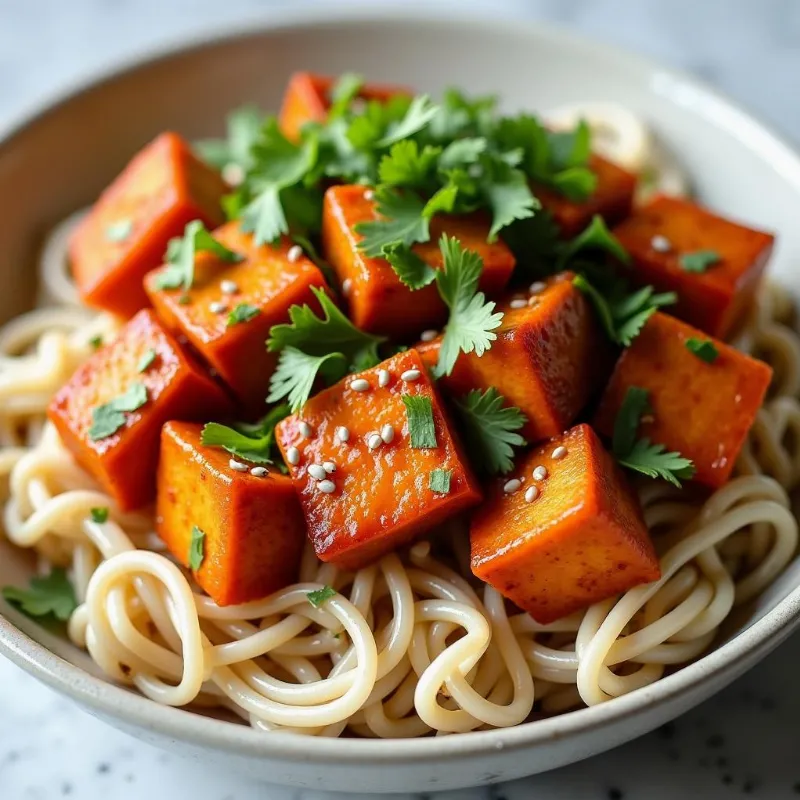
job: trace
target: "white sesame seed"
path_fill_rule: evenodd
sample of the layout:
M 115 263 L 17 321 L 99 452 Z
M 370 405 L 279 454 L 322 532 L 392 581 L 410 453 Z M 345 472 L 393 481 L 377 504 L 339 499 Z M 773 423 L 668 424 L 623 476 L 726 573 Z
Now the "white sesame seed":
M 313 434 L 313 430 L 309 423 L 303 420 L 299 422 L 298 428 L 301 435 L 306 438 L 310 438 Z
M 421 371 L 417 369 L 410 369 L 405 371 L 401 375 L 401 379 L 405 382 L 413 382 L 418 380 L 421 376 Z
M 650 243 L 653 250 L 660 253 L 664 253 L 668 252 L 672 249 L 672 245 L 669 239 L 662 235 L 654 235 L 651 239 Z
M 350 384 L 350 388 L 358 392 L 363 392 L 369 390 L 370 386 L 367 380 L 361 378 L 353 380 Z
M 563 458 L 567 455 L 567 448 L 563 446 L 557 446 L 552 453 L 552 458 L 555 460 L 559 460 Z
M 391 376 L 388 370 L 384 369 L 380 369 L 378 372 L 378 383 L 379 387 L 384 388 L 389 384 Z
M 364 192 L 363 196 L 365 200 L 370 201 L 374 199 L 374 191 L 371 189 L 366 189 Z
M 243 182 L 245 175 L 244 171 L 241 166 L 235 163 L 227 163 L 222 170 L 222 177 L 228 184 L 235 187 L 240 185 Z
M 291 446 L 287 451 L 286 457 L 289 464 L 294 466 L 298 464 L 300 459 L 300 453 L 297 447 Z
M 539 298 L 535 296 L 531 296 L 528 300 L 528 306 L 531 307 L 535 306 L 539 304 Z
M 268 469 L 262 466 L 257 466 L 259 467 L 254 467 L 250 470 L 250 474 L 256 477 L 265 477 L 268 473 Z
M 536 281 L 530 285 L 529 290 L 530 294 L 537 294 L 543 291 L 546 287 L 545 283 L 541 281 Z
M 532 502 L 538 497 L 539 493 L 539 489 L 535 486 L 530 486 L 526 491 L 524 495 L 526 502 Z
M 436 338 L 439 334 L 438 330 L 431 329 L 423 331 L 420 337 L 421 341 L 425 342 L 429 342 Z
M 320 481 L 326 479 L 327 473 L 324 468 L 324 467 L 318 464 L 310 464 L 307 470 L 309 475 L 316 480 Z
M 234 459 L 229 459 L 229 467 L 234 470 L 240 472 L 247 472 L 248 470 L 247 465 Z
M 517 479 L 511 479 L 504 484 L 503 491 L 507 494 L 511 494 L 519 490 L 521 486 L 521 481 Z
M 381 427 L 380 436 L 383 442 L 387 444 L 391 443 L 393 441 L 395 434 L 395 430 L 391 424 L 386 424 Z
M 337 426 L 335 433 L 336 438 L 341 442 L 347 442 L 349 439 L 350 433 L 348 428 L 344 426 Z
M 536 467 L 533 471 L 533 475 L 534 479 L 539 480 L 543 480 L 547 478 L 548 474 L 547 468 L 541 465 Z
M 379 433 L 373 433 L 368 436 L 367 443 L 370 450 L 375 450 L 379 448 L 383 443 L 383 439 Z
M 348 278 L 342 282 L 341 287 L 342 293 L 345 297 L 349 296 L 352 290 L 352 279 Z
M 227 310 L 227 306 L 224 302 L 220 301 L 214 301 L 209 304 L 209 309 L 211 313 L 218 314 L 222 314 Z
M 328 479 L 320 481 L 317 485 L 317 488 L 324 493 L 329 494 L 335 491 L 336 487 L 333 481 Z
M 238 292 L 239 288 L 237 284 L 234 281 L 227 279 L 220 281 L 220 290 L 225 294 L 234 294 Z
M 325 461 L 322 465 L 326 473 L 330 474 L 336 472 L 336 464 L 331 461 Z
M 525 308 L 528 302 L 526 299 L 518 298 L 514 298 L 509 304 L 510 308 L 514 309 L 518 309 Z
M 300 259 L 303 254 L 302 248 L 298 245 L 294 245 L 287 251 L 287 260 L 291 263 L 295 263 Z

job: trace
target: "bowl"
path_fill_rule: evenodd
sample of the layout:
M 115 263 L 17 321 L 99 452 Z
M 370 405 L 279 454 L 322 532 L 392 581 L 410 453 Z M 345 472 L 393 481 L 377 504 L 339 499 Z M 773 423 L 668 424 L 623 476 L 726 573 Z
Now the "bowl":
M 177 129 L 190 138 L 221 134 L 226 111 L 248 101 L 276 109 L 289 73 L 300 68 L 332 73 L 354 70 L 377 80 L 405 83 L 434 94 L 454 83 L 477 93 L 501 91 L 507 108 L 542 109 L 584 100 L 611 100 L 640 113 L 681 159 L 706 204 L 780 234 L 772 274 L 800 296 L 800 225 L 800 158 L 775 135 L 730 102 L 692 78 L 620 51 L 547 27 L 509 20 L 404 8 L 271 14 L 268 22 L 198 41 L 121 66 L 35 113 L 0 136 L 0 281 L 0 317 L 6 319 L 28 307 L 34 295 L 31 265 L 45 232 L 64 216 L 90 202 L 138 147 L 164 128 Z M 800 624 L 800 565 L 795 561 L 741 617 L 711 653 L 652 685 L 604 704 L 512 728 L 417 740 L 330 740 L 263 732 L 188 711 L 160 706 L 106 680 L 84 652 L 5 605 L 0 610 L 0 652 L 55 690 L 74 699 L 89 712 L 148 742 L 275 783 L 317 789 L 382 792 L 434 791 L 511 779 L 561 766 L 618 745 L 663 724 L 718 691 L 763 658 Z M 34 567 L 29 556 L 0 539 L 0 585 L 26 583 Z

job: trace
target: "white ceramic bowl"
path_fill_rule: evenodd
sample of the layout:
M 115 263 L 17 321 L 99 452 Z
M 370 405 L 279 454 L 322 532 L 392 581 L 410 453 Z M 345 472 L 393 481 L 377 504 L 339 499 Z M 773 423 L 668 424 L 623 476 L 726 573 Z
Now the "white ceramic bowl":
M 507 107 L 540 109 L 582 100 L 614 100 L 640 113 L 681 157 L 705 202 L 727 213 L 780 233 L 772 273 L 800 295 L 800 158 L 754 119 L 693 79 L 644 60 L 562 32 L 513 20 L 451 18 L 405 7 L 400 11 L 374 9 L 271 16 L 269 25 L 190 45 L 123 67 L 37 113 L 4 134 L 0 148 L 0 318 L 22 311 L 32 294 L 31 267 L 41 235 L 61 217 L 90 201 L 140 145 L 166 127 L 195 137 L 221 133 L 225 112 L 245 101 L 276 109 L 289 72 L 303 68 L 332 73 L 353 69 L 377 80 L 401 82 L 435 93 L 452 84 L 477 92 L 502 91 Z M 515 778 L 567 764 L 634 738 L 675 717 L 728 684 L 777 646 L 800 622 L 800 564 L 794 563 L 744 615 L 710 655 L 653 685 L 600 706 L 509 729 L 406 741 L 322 740 L 275 733 L 268 734 L 178 709 L 166 708 L 105 681 L 86 655 L 7 607 L 0 608 L 0 651 L 46 684 L 71 697 L 90 712 L 143 739 L 275 783 L 334 790 L 386 792 L 431 791 Z M 25 583 L 32 567 L 29 557 L 0 540 L 0 585 Z

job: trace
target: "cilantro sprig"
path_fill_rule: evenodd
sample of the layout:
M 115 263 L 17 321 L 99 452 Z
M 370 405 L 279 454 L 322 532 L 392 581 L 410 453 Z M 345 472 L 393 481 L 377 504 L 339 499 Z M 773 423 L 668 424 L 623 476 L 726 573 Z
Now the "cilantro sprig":
M 233 427 L 214 422 L 207 423 L 201 431 L 201 445 L 222 448 L 232 455 L 245 461 L 260 464 L 273 464 L 276 459 L 275 426 L 290 413 L 290 407 L 284 403 L 270 410 L 258 423 L 252 424 L 239 423 Z
M 641 387 L 629 386 L 615 421 L 612 442 L 612 451 L 617 460 L 622 466 L 654 478 L 661 478 L 680 488 L 682 479 L 689 479 L 696 473 L 693 462 L 683 457 L 677 452 L 667 452 L 664 444 L 655 444 L 646 438 L 638 438 L 638 430 L 643 415 L 652 413 L 649 401 L 649 392 Z
M 89 438 L 96 441 L 106 438 L 114 434 L 125 425 L 127 420 L 126 413 L 136 411 L 148 402 L 148 392 L 145 385 L 137 382 L 131 385 L 129 389 L 122 395 L 94 408 L 92 412 L 92 421 L 88 433 Z
M 455 409 L 460 420 L 468 450 L 472 456 L 472 462 L 484 472 L 491 474 L 506 473 L 513 468 L 514 448 L 522 447 L 527 443 L 518 431 L 525 425 L 526 419 L 523 413 L 516 407 L 506 406 L 504 397 L 492 386 L 485 391 L 473 390 L 463 397 L 455 401 Z
M 31 578 L 28 589 L 11 586 L 3 586 L 2 593 L 5 600 L 30 617 L 46 617 L 51 616 L 60 621 L 67 621 L 78 604 L 74 589 L 70 582 L 64 569 L 60 568 L 53 568 L 48 576 Z
M 690 337 L 685 342 L 686 348 L 693 354 L 706 363 L 711 364 L 717 359 L 719 352 L 713 341 L 709 339 L 702 339 L 695 337 Z

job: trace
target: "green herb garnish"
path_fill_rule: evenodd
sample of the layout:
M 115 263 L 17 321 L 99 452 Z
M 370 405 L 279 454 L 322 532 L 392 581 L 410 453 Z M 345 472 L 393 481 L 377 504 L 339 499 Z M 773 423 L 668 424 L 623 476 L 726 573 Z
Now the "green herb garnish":
M 251 169 L 254 163 L 252 150 L 259 136 L 265 115 L 255 106 L 245 106 L 231 112 L 227 119 L 227 140 L 202 140 L 194 145 L 201 158 L 208 163 L 220 169 L 233 165 L 239 166 L 245 173 Z
M 5 600 L 30 617 L 46 617 L 51 615 L 61 621 L 67 621 L 78 604 L 74 589 L 69 581 L 65 570 L 61 568 L 53 568 L 48 576 L 31 578 L 29 589 L 23 589 L 11 586 L 7 586 L 2 589 L 2 594 Z
M 442 494 L 449 494 L 452 475 L 452 470 L 436 469 L 429 472 L 429 489 L 435 493 Z
M 703 339 L 691 337 L 685 341 L 686 348 L 693 354 L 705 362 L 710 364 L 715 361 L 719 354 L 718 350 L 712 341 L 708 339 Z
M 249 322 L 261 313 L 259 308 L 250 304 L 244 303 L 240 303 L 233 308 L 230 312 L 227 319 L 227 326 L 230 327 L 237 324 Z
M 146 371 L 153 363 L 157 357 L 157 353 L 154 348 L 149 348 L 141 357 L 137 365 L 137 372 L 142 373 Z
M 325 602 L 333 597 L 337 594 L 337 591 L 331 587 L 327 585 L 318 590 L 314 590 L 307 593 L 308 602 L 315 608 L 320 608 Z
M 206 534 L 196 524 L 192 529 L 190 543 L 188 561 L 190 568 L 195 572 L 200 569 L 205 557 L 205 542 Z
M 126 421 L 125 412 L 132 412 L 145 405 L 148 399 L 147 387 L 140 383 L 134 383 L 124 394 L 106 403 L 94 408 L 92 412 L 92 423 L 88 432 L 89 438 L 95 441 L 100 440 L 112 435 L 125 425 Z
M 241 424 L 231 427 L 214 422 L 207 423 L 201 433 L 201 443 L 205 446 L 220 447 L 238 458 L 249 462 L 261 464 L 274 463 L 275 437 L 274 430 L 276 425 L 290 413 L 289 405 L 283 404 L 274 408 L 255 425 Z
M 100 524 L 107 522 L 109 515 L 109 507 L 95 507 L 90 509 L 90 515 L 93 522 Z
M 406 409 L 411 447 L 416 449 L 437 447 L 437 443 L 431 398 L 418 395 L 403 395 L 402 399 Z
M 684 271 L 692 273 L 704 273 L 711 266 L 715 265 L 721 261 L 721 257 L 719 253 L 713 250 L 701 250 L 689 253 L 685 253 L 679 257 L 679 262 L 681 267 Z
M 117 243 L 122 242 L 130 236 L 133 230 L 133 222 L 129 219 L 121 219 L 106 226 L 104 233 L 106 240 Z
M 98 335 L 93 335 L 88 341 L 89 345 L 95 350 L 99 349 L 103 344 L 103 340 L 102 336 Z

